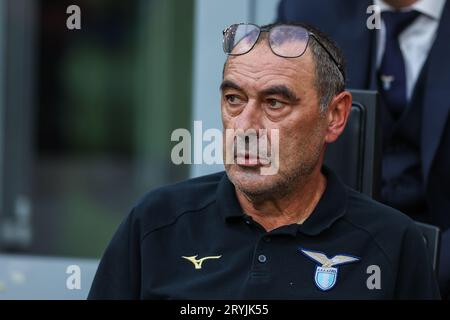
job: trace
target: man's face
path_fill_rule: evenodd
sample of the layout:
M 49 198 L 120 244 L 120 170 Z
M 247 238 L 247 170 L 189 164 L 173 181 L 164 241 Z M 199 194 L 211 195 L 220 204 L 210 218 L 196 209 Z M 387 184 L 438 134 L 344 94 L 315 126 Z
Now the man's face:
M 230 179 L 239 190 L 250 196 L 262 196 L 277 193 L 283 193 L 293 188 L 303 178 L 309 175 L 320 163 L 320 159 L 324 149 L 326 130 L 326 119 L 320 110 L 319 101 L 314 83 L 315 79 L 315 65 L 309 49 L 300 58 L 285 58 L 274 55 L 268 46 L 267 39 L 263 39 L 248 53 L 240 56 L 230 57 L 225 68 L 222 86 L 221 108 L 224 131 L 224 140 L 226 129 L 258 130 L 267 129 L 269 149 L 272 142 L 270 131 L 274 129 L 278 130 L 279 138 L 279 167 L 277 173 L 272 175 L 261 175 L 262 164 L 237 163 L 237 156 L 233 164 L 224 164 Z

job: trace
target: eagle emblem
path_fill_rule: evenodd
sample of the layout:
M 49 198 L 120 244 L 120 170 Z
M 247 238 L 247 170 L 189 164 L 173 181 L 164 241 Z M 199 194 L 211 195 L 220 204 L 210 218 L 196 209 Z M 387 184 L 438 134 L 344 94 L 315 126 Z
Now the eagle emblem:
M 337 280 L 338 270 L 337 266 L 350 263 L 359 261 L 360 259 L 356 257 L 347 255 L 337 255 L 330 259 L 323 253 L 314 251 L 306 250 L 300 248 L 299 251 L 309 258 L 317 263 L 314 278 L 316 286 L 320 289 L 324 291 L 330 290 L 335 285 Z

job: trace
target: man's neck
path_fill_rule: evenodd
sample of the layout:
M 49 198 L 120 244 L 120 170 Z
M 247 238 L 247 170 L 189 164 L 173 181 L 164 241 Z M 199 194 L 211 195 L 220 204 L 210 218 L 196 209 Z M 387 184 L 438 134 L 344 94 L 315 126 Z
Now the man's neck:
M 298 183 L 298 185 L 289 192 L 281 197 L 269 197 L 262 199 L 251 199 L 236 188 L 237 198 L 243 210 L 257 222 L 268 232 L 282 226 L 297 223 L 303 223 L 312 213 L 326 188 L 326 177 L 320 172 L 320 165 L 315 171 Z

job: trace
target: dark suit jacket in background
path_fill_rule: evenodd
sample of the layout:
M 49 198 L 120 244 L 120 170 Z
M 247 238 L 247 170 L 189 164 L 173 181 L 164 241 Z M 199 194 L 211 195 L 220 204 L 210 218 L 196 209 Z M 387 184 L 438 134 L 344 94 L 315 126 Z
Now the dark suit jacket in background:
M 428 57 L 428 67 L 426 78 L 425 96 L 423 110 L 421 140 L 421 159 L 423 179 L 426 190 L 427 201 L 430 209 L 430 223 L 438 226 L 444 231 L 450 229 L 450 125 L 449 121 L 450 101 L 450 1 L 447 1 L 444 7 L 436 37 Z M 278 21 L 287 22 L 304 22 L 314 25 L 329 35 L 339 46 L 343 50 L 347 63 L 347 87 L 351 89 L 377 89 L 376 72 L 376 29 L 371 30 L 367 28 L 366 22 L 370 15 L 367 11 L 368 6 L 372 5 L 374 1 L 360 0 L 332 1 L 328 0 L 282 0 L 279 6 Z M 441 261 L 441 272 L 446 278 L 450 272 L 450 261 Z M 443 237 L 442 250 L 450 250 L 449 235 Z M 443 254 L 440 258 L 449 259 L 449 254 Z

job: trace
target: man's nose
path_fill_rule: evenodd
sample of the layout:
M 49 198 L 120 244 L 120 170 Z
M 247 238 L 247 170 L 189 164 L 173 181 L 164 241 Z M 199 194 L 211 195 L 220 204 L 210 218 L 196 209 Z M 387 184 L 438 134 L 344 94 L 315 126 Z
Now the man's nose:
M 246 130 L 251 129 L 258 130 L 262 128 L 262 110 L 260 105 L 257 101 L 253 100 L 249 100 L 249 101 L 242 111 L 237 117 L 235 123 L 235 129 L 239 129 Z

